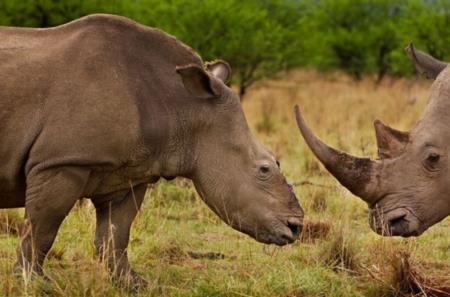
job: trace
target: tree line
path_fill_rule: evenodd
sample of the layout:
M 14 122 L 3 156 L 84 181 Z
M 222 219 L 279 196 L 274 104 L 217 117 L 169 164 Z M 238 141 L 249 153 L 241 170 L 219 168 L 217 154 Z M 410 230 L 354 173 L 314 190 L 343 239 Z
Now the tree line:
M 444 0 L 206 0 L 199 1 L 185 0 L 32 0 L 0 0 L 0 25 L 14 26 L 45 27 L 55 26 L 91 13 L 111 13 L 126 16 L 144 24 L 159 28 L 177 37 L 200 53 L 205 60 L 221 58 L 232 64 L 234 84 L 238 86 L 242 97 L 250 85 L 260 79 L 274 76 L 281 71 L 296 67 L 314 68 L 322 71 L 337 69 L 345 71 L 357 80 L 367 73 L 376 74 L 378 83 L 388 74 L 402 76 L 411 74 L 413 69 L 402 49 L 410 42 L 439 59 L 450 61 L 450 1 Z

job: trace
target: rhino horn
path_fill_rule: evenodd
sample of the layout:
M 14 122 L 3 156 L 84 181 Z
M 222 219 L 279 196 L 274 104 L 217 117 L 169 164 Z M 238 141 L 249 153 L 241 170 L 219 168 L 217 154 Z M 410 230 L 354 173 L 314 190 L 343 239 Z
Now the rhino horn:
M 373 180 L 377 169 L 376 162 L 366 158 L 355 157 L 330 147 L 317 138 L 306 124 L 301 114 L 299 107 L 295 105 L 295 111 L 297 124 L 304 139 L 309 147 L 315 155 L 330 173 L 345 187 L 351 192 L 365 201 L 370 204 L 372 203 L 375 184 Z
M 448 64 L 438 60 L 435 58 L 427 54 L 415 49 L 414 45 L 411 42 L 405 49 L 407 54 L 413 62 L 418 72 L 425 75 L 428 79 L 435 79 L 439 74 Z
M 410 133 L 396 130 L 384 124 L 379 120 L 375 120 L 374 125 L 377 143 L 378 151 L 378 155 L 380 159 L 395 158 L 402 154 L 406 145 L 409 141 L 409 134 Z

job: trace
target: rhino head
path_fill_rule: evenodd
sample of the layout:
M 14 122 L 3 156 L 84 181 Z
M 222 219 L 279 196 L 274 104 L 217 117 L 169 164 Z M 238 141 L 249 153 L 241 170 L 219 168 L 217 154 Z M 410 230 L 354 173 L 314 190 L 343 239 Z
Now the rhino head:
M 411 44 L 405 49 L 418 70 L 430 78 L 436 79 L 432 86 L 430 99 L 422 118 L 409 133 L 390 128 L 377 119 L 374 123 L 378 152 L 378 159 L 374 160 L 352 156 L 328 146 L 315 136 L 306 124 L 297 105 L 295 108 L 297 123 L 301 133 L 306 142 L 315 155 L 331 174 L 345 187 L 369 205 L 369 222 L 372 229 L 379 234 L 387 236 L 417 236 L 450 214 L 450 165 L 449 161 L 450 147 L 450 68 L 445 64 L 428 55 L 414 49 Z
M 196 106 L 189 121 L 196 124 L 189 129 L 195 130 L 195 140 L 189 149 L 192 153 L 186 153 L 194 156 L 187 177 L 191 178 L 199 194 L 209 207 L 230 226 L 251 236 L 260 242 L 281 245 L 294 242 L 301 233 L 303 213 L 291 186 L 281 172 L 278 162 L 272 153 L 252 136 L 246 121 L 238 95 L 226 85 L 231 73 L 229 65 L 222 61 L 207 64 L 206 68 L 195 65 L 188 65 L 176 68 L 181 77 L 183 84 L 189 95 L 195 97 L 190 101 L 192 106 Z

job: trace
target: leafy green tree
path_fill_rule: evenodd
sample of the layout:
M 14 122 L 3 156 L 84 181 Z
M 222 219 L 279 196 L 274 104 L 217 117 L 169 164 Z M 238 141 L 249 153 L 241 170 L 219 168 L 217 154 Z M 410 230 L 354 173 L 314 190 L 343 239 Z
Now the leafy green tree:
M 23 0 L 19 1 L 13 0 L 2 0 L 0 3 L 0 25 L 32 27 L 49 27 L 62 24 L 91 13 L 111 13 L 122 14 L 129 1 L 119 0 L 66 0 L 62 1 L 48 0 Z
M 234 72 L 234 82 L 239 88 L 240 95 L 244 96 L 248 87 L 259 79 L 273 76 L 281 70 L 294 66 L 297 54 L 296 50 L 298 41 L 293 33 L 298 16 L 294 11 L 299 9 L 295 2 L 283 1 L 262 1 L 252 0 L 244 1 L 230 0 L 226 1 L 208 0 L 198 2 L 187 0 L 172 0 L 160 5 L 158 0 L 141 1 L 141 8 L 137 17 L 141 22 L 161 28 L 176 36 L 199 52 L 207 60 L 222 58 L 230 63 Z M 287 22 L 289 17 L 293 22 Z
M 366 22 L 366 27 L 369 61 L 372 69 L 369 71 L 377 73 L 377 84 L 381 82 L 385 75 L 390 72 L 394 73 L 394 68 L 392 67 L 394 52 L 405 46 L 402 43 L 401 34 L 398 29 L 400 21 L 404 16 L 406 7 L 403 4 L 388 0 L 375 0 L 373 1 L 366 1 L 367 8 L 368 10 Z
M 450 60 L 450 2 L 445 0 L 429 1 L 410 0 L 408 8 L 408 17 L 404 18 L 403 27 L 410 31 L 411 41 L 415 42 L 418 46 L 433 56 L 439 59 L 445 59 Z
M 322 68 L 340 68 L 347 72 L 359 80 L 368 67 L 367 63 L 368 61 L 367 54 L 368 50 L 367 37 L 365 30 L 367 13 L 363 8 L 361 1 L 342 0 L 336 1 L 330 0 L 316 1 L 312 0 L 308 1 L 309 11 L 301 25 L 306 25 L 309 35 L 319 34 L 323 44 L 319 45 L 324 49 L 319 53 L 326 56 L 321 57 L 315 61 Z M 311 37 L 304 33 L 310 43 Z M 317 53 L 312 52 L 307 55 L 314 55 Z M 316 40 L 313 36 L 312 40 Z

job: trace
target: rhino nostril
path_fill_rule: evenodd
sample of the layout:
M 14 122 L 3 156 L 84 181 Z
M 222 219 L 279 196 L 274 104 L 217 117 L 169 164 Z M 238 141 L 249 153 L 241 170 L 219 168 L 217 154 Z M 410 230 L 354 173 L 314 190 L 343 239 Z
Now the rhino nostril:
M 408 221 L 405 219 L 406 215 L 405 213 L 404 215 L 403 215 L 390 219 L 388 223 L 389 227 L 389 231 L 390 235 L 401 235 L 407 231 L 408 227 Z
M 299 234 L 300 235 L 302 228 L 302 226 L 300 222 L 292 221 L 288 221 L 287 226 L 291 231 L 294 238 L 298 238 Z
M 400 216 L 399 217 L 393 218 L 389 220 L 389 224 L 392 226 L 392 225 L 396 225 L 402 222 L 406 216 L 406 214 Z

